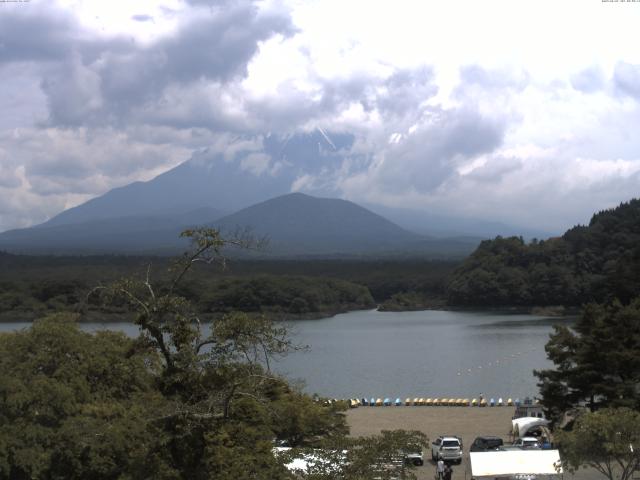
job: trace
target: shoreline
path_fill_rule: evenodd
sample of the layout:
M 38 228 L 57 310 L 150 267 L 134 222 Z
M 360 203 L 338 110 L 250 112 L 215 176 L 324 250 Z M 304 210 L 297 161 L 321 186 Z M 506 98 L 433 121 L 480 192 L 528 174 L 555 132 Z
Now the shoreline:
M 477 312 L 530 315 L 554 318 L 564 318 L 576 316 L 581 313 L 581 307 L 563 307 L 560 312 L 557 307 L 541 307 L 537 306 L 529 307 L 510 306 L 498 307 L 476 307 L 440 305 L 408 307 L 401 309 L 384 308 L 382 303 L 369 308 L 335 309 L 324 311 L 300 313 L 274 312 L 243 312 L 249 314 L 263 315 L 277 322 L 282 322 L 317 320 L 334 317 L 340 314 L 365 311 L 376 311 L 382 313 L 392 313 L 430 311 Z M 133 323 L 133 319 L 127 321 L 126 316 L 132 317 L 136 314 L 126 313 L 108 313 L 86 312 L 80 314 L 81 318 L 77 323 L 102 323 L 106 324 L 127 323 Z M 57 313 L 64 313 L 79 314 L 70 310 L 43 312 L 39 313 L 31 312 L 14 317 L 6 314 L 0 316 L 0 324 L 13 323 L 31 323 L 35 320 Z M 216 312 L 203 315 L 202 323 L 211 323 L 215 318 L 227 314 Z

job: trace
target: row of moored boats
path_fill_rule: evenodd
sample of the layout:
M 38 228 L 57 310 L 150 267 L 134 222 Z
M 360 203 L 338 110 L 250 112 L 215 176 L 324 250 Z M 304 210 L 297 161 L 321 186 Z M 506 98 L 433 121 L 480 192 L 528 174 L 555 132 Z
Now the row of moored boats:
M 521 403 L 519 398 L 514 399 L 508 398 L 505 402 L 502 397 L 497 399 L 491 398 L 488 400 L 484 398 L 439 398 L 406 398 L 403 402 L 400 397 L 393 400 L 390 398 L 372 398 L 352 399 L 346 400 L 351 408 L 355 408 L 361 406 L 452 406 L 474 406 L 483 407 L 514 406 L 518 407 Z

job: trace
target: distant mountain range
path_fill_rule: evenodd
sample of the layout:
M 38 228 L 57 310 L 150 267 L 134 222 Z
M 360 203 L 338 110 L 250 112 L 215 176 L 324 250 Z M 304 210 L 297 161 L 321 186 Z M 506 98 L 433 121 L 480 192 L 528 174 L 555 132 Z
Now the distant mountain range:
M 392 253 L 396 254 L 467 255 L 481 239 L 502 235 L 522 234 L 526 237 L 547 237 L 543 232 L 527 232 L 503 224 L 456 218 L 410 209 L 395 209 L 374 205 L 359 206 L 348 201 L 290 193 L 293 185 L 310 174 L 322 179 L 323 172 L 334 170 L 344 162 L 344 155 L 353 142 L 353 137 L 318 130 L 284 137 L 268 136 L 257 142 L 241 138 L 223 153 L 201 150 L 189 160 L 147 182 L 136 182 L 116 189 L 63 212 L 42 224 L 31 228 L 8 231 L 0 234 L 0 249 L 23 253 L 173 253 L 185 247 L 185 241 L 178 239 L 178 233 L 187 227 L 205 224 L 231 229 L 237 226 L 254 228 L 254 232 L 270 236 L 271 255 L 307 255 Z M 336 196 L 329 181 L 326 185 L 306 185 L 305 192 L 320 197 Z
M 53 222 L 30 228 L 0 233 L 0 249 L 19 253 L 62 254 L 126 253 L 135 254 L 174 254 L 188 246 L 185 239 L 179 239 L 179 233 L 186 228 L 201 225 L 213 226 L 230 235 L 237 230 L 249 229 L 254 236 L 269 238 L 268 246 L 258 255 L 277 256 L 392 255 L 463 256 L 471 252 L 480 240 L 479 238 L 432 238 L 407 231 L 381 216 L 351 202 L 338 199 L 318 198 L 299 193 L 293 193 L 271 199 L 240 210 L 236 213 L 218 218 L 219 212 L 209 209 L 201 209 L 181 215 L 129 216 L 62 224 Z

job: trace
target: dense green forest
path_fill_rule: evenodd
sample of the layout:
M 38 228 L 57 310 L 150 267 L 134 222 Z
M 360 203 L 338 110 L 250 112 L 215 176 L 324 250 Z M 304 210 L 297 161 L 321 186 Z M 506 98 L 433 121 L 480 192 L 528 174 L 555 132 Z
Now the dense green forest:
M 476 251 L 459 266 L 452 275 L 447 288 L 447 300 L 449 304 L 465 306 L 548 305 L 578 306 L 591 301 L 603 302 L 616 298 L 625 303 L 640 293 L 640 200 L 634 199 L 613 209 L 599 212 L 593 216 L 588 226 L 577 226 L 569 230 L 561 237 L 527 243 L 520 237 L 498 238 L 482 242 Z
M 300 478 L 285 467 L 296 456 L 322 453 L 321 468 L 307 474 L 312 479 L 413 478 L 412 465 L 404 461 L 405 453 L 426 447 L 428 440 L 423 433 L 398 430 L 361 438 L 350 438 L 344 415 L 345 402 L 330 402 L 308 396 L 270 370 L 270 360 L 299 348 L 290 339 L 286 328 L 262 316 L 235 312 L 217 318 L 206 335 L 200 328 L 198 309 L 181 294 L 181 286 L 198 261 L 219 260 L 219 247 L 225 243 L 216 230 L 205 229 L 193 232 L 198 241 L 196 248 L 175 262 L 159 284 L 149 271 L 139 276 L 117 279 L 92 290 L 90 297 L 96 308 L 117 308 L 128 313 L 141 330 L 138 338 L 130 338 L 119 332 L 84 333 L 77 324 L 80 315 L 64 312 L 36 319 L 30 329 L 0 334 L 0 479 L 14 480 L 39 479 L 158 479 L 171 480 L 192 479 L 286 479 Z M 273 451 L 278 444 L 291 448 L 282 455 Z
M 181 284 L 180 293 L 193 302 L 204 315 L 217 315 L 236 310 L 269 314 L 273 319 L 318 317 L 351 310 L 373 308 L 377 303 L 388 309 L 405 309 L 443 303 L 447 278 L 458 263 L 453 262 L 422 260 L 255 260 L 237 259 L 227 263 L 223 270 L 217 265 L 197 265 L 191 277 Z M 123 311 L 115 306 L 105 311 L 86 301 L 88 292 L 97 285 L 106 284 L 119 278 L 135 275 L 145 275 L 148 267 L 161 284 L 169 280 L 166 272 L 171 260 L 159 257 L 97 256 L 25 256 L 0 253 L 0 321 L 31 320 L 40 316 L 62 310 L 82 313 L 82 320 L 108 320 L 113 314 L 122 315 Z

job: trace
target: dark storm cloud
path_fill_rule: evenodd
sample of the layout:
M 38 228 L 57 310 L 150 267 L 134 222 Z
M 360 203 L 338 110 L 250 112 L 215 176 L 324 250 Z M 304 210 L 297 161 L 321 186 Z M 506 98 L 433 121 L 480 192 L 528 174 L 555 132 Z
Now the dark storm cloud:
M 0 17 L 0 62 L 37 61 L 42 68 L 42 87 L 48 99 L 51 126 L 108 125 L 123 126 L 131 122 L 144 123 L 153 119 L 145 118 L 145 114 L 158 114 L 165 104 L 171 106 L 172 98 L 166 98 L 167 90 L 178 85 L 183 92 L 203 82 L 222 85 L 246 76 L 248 63 L 258 50 L 259 43 L 277 34 L 292 36 L 295 31 L 288 13 L 283 11 L 261 11 L 249 2 L 232 3 L 225 8 L 202 9 L 202 14 L 195 15 L 174 34 L 147 46 L 140 46 L 132 39 L 123 37 L 100 39 L 85 37 L 78 24 L 61 12 L 51 10 L 25 13 L 15 10 Z M 211 108 L 219 108 L 215 101 Z
M 215 15 L 205 16 L 197 19 L 181 30 L 175 37 L 168 39 L 156 46 L 156 51 L 162 52 L 166 58 L 164 73 L 173 81 L 189 81 L 203 78 L 225 81 L 236 76 L 245 76 L 247 64 L 257 51 L 259 42 L 268 38 L 277 33 L 288 35 L 295 33 L 290 18 L 279 15 L 259 14 L 253 5 L 243 5 L 243 6 L 221 11 Z
M 71 52 L 73 44 L 73 34 L 76 30 L 76 24 L 66 13 L 45 7 L 38 8 L 39 14 L 33 14 L 31 9 L 25 8 L 3 11 L 0 15 L 0 63 L 31 61 L 54 61 L 63 59 Z
M 617 90 L 640 101 L 640 65 L 637 65 L 621 62 L 616 65 L 613 77 L 614 84 Z

